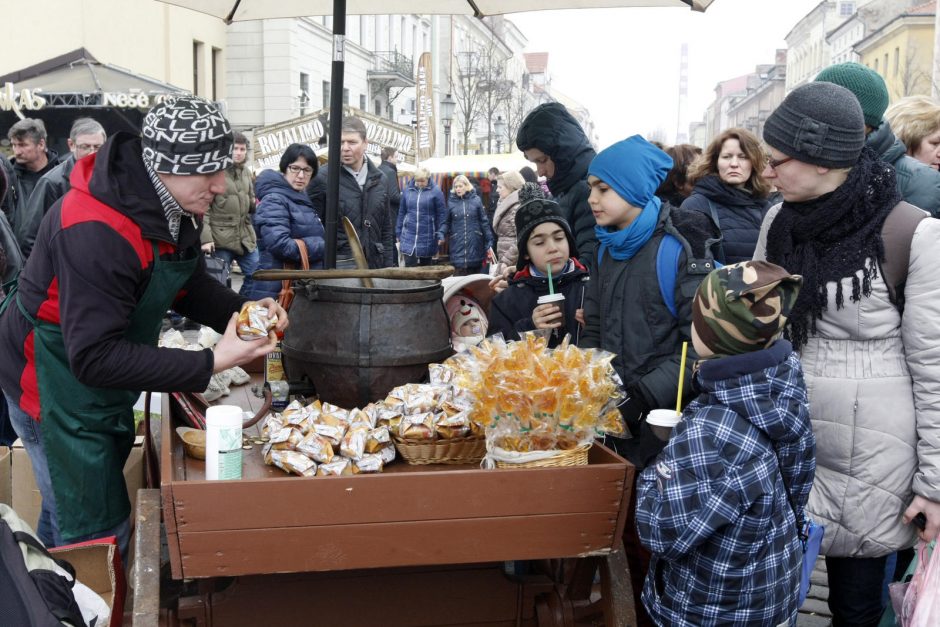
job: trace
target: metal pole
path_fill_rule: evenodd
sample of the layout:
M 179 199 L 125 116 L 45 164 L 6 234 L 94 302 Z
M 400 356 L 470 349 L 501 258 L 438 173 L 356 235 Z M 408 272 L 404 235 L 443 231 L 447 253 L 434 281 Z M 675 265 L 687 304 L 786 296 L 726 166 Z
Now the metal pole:
M 331 87 L 327 178 L 325 240 L 325 267 L 329 269 L 336 267 L 336 255 L 338 220 L 338 203 L 339 179 L 341 168 L 340 156 L 343 107 L 344 73 L 346 15 L 346 0 L 333 0 L 333 58 L 331 70 Z

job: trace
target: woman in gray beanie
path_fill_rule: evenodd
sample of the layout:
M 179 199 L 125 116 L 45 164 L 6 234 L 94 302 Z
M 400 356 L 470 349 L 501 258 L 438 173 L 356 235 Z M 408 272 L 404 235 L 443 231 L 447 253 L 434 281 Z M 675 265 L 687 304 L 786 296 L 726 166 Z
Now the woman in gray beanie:
M 911 522 L 919 512 L 926 516 L 925 541 L 937 538 L 940 523 L 940 346 L 935 339 L 940 332 L 940 253 L 934 243 L 940 239 L 940 222 L 899 199 L 894 168 L 880 161 L 865 144 L 865 121 L 858 100 L 847 88 L 820 81 L 795 88 L 767 120 L 764 131 L 770 159 L 763 175 L 782 193 L 783 203 L 771 209 L 764 220 L 754 259 L 768 260 L 804 277 L 804 286 L 791 312 L 787 333 L 802 359 L 817 447 L 817 473 L 807 509 L 812 517 L 826 528 L 822 551 L 826 555 L 833 625 L 876 626 L 882 612 L 881 593 L 888 555 L 913 544 L 917 531 Z

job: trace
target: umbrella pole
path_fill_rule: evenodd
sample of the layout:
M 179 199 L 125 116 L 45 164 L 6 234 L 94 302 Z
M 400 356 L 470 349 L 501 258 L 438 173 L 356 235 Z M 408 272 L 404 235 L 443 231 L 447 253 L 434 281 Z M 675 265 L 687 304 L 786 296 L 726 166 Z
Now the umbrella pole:
M 341 130 L 343 115 L 344 70 L 346 17 L 346 0 L 333 0 L 333 58 L 331 72 L 331 87 L 328 155 L 328 168 L 326 202 L 325 247 L 325 267 L 329 269 L 336 267 L 336 255 L 338 220 L 338 200 L 340 169 Z

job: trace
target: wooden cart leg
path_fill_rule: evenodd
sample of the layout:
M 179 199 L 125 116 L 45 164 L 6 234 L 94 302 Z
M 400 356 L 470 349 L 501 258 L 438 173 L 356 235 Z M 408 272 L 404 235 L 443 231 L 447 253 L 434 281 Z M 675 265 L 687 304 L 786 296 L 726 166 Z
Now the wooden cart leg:
M 601 562 L 602 603 L 604 607 L 605 623 L 608 627 L 634 627 L 637 623 L 636 615 L 635 600 L 631 584 L 630 573 L 622 542 Z
M 136 529 L 136 538 L 134 548 L 134 562 L 131 568 L 133 587 L 133 627 L 158 627 L 160 619 L 160 537 L 161 499 L 159 489 L 140 489 L 137 495 L 137 505 L 135 525 Z

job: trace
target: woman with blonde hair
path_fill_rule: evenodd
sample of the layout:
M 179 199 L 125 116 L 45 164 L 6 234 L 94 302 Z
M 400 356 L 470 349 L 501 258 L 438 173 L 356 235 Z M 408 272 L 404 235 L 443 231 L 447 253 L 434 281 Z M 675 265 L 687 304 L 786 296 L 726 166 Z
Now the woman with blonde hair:
M 499 262 L 509 266 L 515 266 L 518 255 L 515 224 L 515 215 L 519 205 L 519 193 L 525 182 L 521 174 L 514 171 L 509 171 L 497 176 L 497 188 L 499 196 L 499 200 L 493 220 L 493 228 L 496 238 L 496 255 Z
M 495 261 L 495 256 L 492 250 L 493 238 L 488 216 L 478 195 L 465 175 L 459 175 L 454 178 L 445 219 L 439 234 L 439 240 L 441 244 L 449 237 L 449 246 L 448 250 L 450 263 L 456 268 L 456 275 L 467 275 L 482 272 L 484 261 Z
M 693 186 L 691 195 L 681 204 L 681 208 L 700 212 L 710 216 L 722 237 L 718 252 L 718 262 L 729 264 L 750 260 L 755 248 L 763 219 L 769 204 L 767 199 L 771 188 L 761 174 L 766 161 L 766 156 L 757 137 L 745 129 L 733 128 L 723 132 L 714 139 L 699 158 L 689 167 L 688 180 Z
M 933 100 L 925 96 L 911 96 L 900 100 L 886 110 L 885 115 L 895 134 L 906 146 L 908 155 L 936 170 L 940 168 L 940 106 Z
M 446 209 L 442 192 L 434 183 L 425 167 L 417 167 L 412 180 L 401 195 L 398 217 L 396 223 L 396 237 L 406 266 L 431 265 L 437 252 L 439 236 L 445 217 Z

